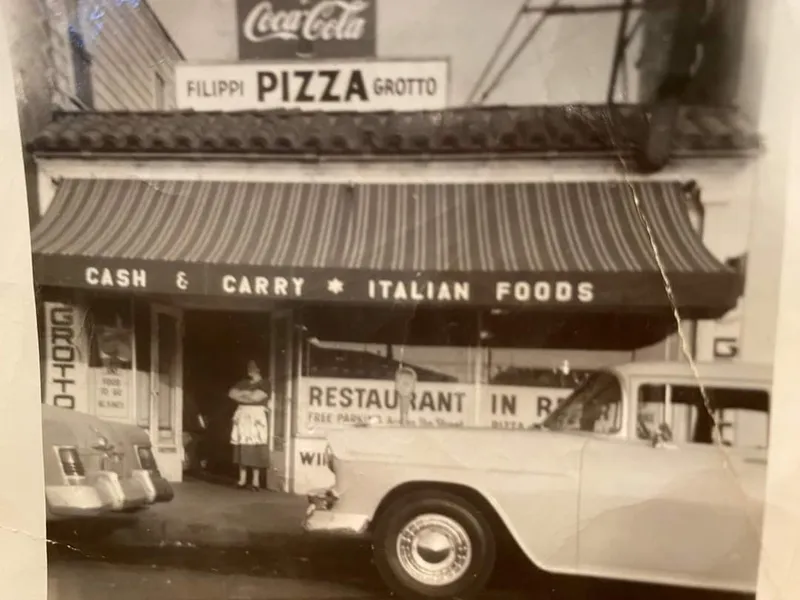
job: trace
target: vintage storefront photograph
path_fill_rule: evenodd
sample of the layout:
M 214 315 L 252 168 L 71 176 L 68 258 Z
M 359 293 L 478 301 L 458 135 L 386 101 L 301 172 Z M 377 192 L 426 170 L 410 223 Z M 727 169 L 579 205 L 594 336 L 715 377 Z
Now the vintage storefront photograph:
M 707 598 L 756 593 L 769 435 L 774 330 L 783 210 L 761 181 L 771 141 L 763 135 L 765 53 L 756 46 L 774 25 L 751 1 L 672 0 L 559 2 L 464 0 L 55 0 L 7 8 L 24 146 L 40 348 L 48 535 L 50 589 L 54 598 L 356 598 L 620 597 Z

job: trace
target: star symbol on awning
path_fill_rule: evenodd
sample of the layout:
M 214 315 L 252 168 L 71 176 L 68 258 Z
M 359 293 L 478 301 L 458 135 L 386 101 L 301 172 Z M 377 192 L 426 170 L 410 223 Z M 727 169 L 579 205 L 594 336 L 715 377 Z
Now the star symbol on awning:
M 333 294 L 337 295 L 343 292 L 344 288 L 344 283 L 336 277 L 332 279 L 328 280 L 327 287 L 328 291 Z

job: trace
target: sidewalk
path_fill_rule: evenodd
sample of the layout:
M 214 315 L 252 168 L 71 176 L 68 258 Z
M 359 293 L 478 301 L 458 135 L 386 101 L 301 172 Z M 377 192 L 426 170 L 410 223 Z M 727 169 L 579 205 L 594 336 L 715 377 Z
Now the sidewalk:
M 113 543 L 126 546 L 154 546 L 239 547 L 257 544 L 267 539 L 303 536 L 302 523 L 307 505 L 306 497 L 268 491 L 251 492 L 219 484 L 200 481 L 189 481 L 174 485 L 175 497 L 170 503 L 158 504 L 137 515 L 131 526 L 122 528 L 113 533 Z

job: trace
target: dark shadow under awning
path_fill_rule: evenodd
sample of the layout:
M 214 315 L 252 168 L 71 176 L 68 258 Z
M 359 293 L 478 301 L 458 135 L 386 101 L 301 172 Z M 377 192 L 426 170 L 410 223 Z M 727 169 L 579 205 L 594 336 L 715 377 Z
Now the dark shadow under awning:
M 690 222 L 686 195 L 680 182 L 615 183 L 611 182 L 467 184 L 392 184 L 266 183 L 205 181 L 65 180 L 60 184 L 51 207 L 32 233 L 35 278 L 38 284 L 147 293 L 201 295 L 370 304 L 501 307 L 519 309 L 670 313 L 676 307 L 684 318 L 716 318 L 734 307 L 740 287 L 739 275 L 710 254 Z
M 612 314 L 587 311 L 574 311 L 554 313 L 545 311 L 517 310 L 498 315 L 491 309 L 427 307 L 346 306 L 327 303 L 304 306 L 299 318 L 311 338 L 365 344 L 384 344 L 447 347 L 481 346 L 491 348 L 545 348 L 553 350 L 614 351 L 632 351 L 651 346 L 676 333 L 677 325 L 673 315 L 666 312 L 646 312 L 618 311 Z

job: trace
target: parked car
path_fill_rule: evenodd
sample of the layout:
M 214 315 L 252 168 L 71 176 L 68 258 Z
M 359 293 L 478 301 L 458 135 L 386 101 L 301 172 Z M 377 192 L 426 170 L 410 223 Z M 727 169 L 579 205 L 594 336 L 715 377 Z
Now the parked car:
M 375 564 L 389 588 L 406 598 L 463 598 L 476 595 L 490 578 L 501 541 L 509 538 L 536 568 L 546 572 L 739 592 L 753 592 L 756 584 L 764 497 L 771 370 L 766 366 L 739 364 L 702 364 L 693 368 L 683 363 L 634 363 L 595 372 L 535 430 L 515 430 L 364 427 L 330 432 L 326 459 L 335 476 L 335 487 L 310 494 L 305 529 L 310 532 L 372 537 Z
M 153 454 L 149 437 L 145 431 L 136 426 L 105 421 L 88 414 L 42 404 L 44 466 L 47 521 L 104 516 L 108 514 L 141 510 L 157 502 L 168 502 L 174 497 L 171 485 L 161 476 Z

